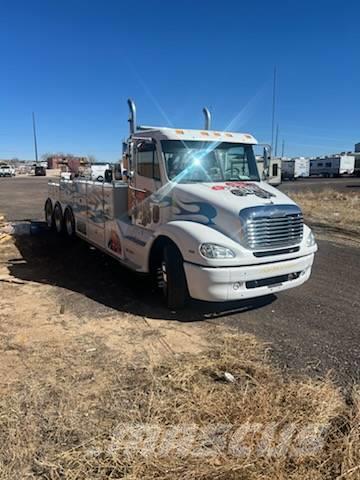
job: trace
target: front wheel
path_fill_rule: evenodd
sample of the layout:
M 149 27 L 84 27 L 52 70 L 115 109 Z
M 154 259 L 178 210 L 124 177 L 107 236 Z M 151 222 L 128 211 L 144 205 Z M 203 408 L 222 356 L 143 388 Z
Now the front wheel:
M 162 284 L 162 289 L 168 308 L 174 310 L 183 308 L 185 306 L 188 299 L 188 291 L 186 278 L 184 269 L 183 260 L 181 254 L 175 245 L 169 244 L 164 247 L 163 256 L 161 264 Z

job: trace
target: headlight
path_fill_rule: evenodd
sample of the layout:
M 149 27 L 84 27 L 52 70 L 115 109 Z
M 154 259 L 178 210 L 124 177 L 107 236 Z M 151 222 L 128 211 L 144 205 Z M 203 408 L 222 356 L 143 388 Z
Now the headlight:
M 306 246 L 308 247 L 312 247 L 316 245 L 316 242 L 315 237 L 311 229 L 307 237 L 306 242 Z
M 202 255 L 207 258 L 217 259 L 230 258 L 234 258 L 235 256 L 234 252 L 228 248 L 218 245 L 210 243 L 205 243 L 201 245 L 200 250 L 201 255 Z

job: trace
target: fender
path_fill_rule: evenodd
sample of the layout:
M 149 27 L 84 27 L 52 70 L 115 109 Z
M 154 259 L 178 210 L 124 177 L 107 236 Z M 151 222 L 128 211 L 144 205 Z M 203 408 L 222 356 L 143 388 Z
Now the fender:
M 206 259 L 199 253 L 199 248 L 202 243 L 208 242 L 217 244 L 229 248 L 235 253 L 236 257 L 242 257 L 241 247 L 229 237 L 209 226 L 199 223 L 183 220 L 175 220 L 162 225 L 154 233 L 153 241 L 148 251 L 149 256 L 151 248 L 156 239 L 161 236 L 166 237 L 173 241 L 179 249 L 183 257 L 185 262 L 195 263 L 199 265 L 214 267 L 232 265 L 236 262 L 236 258 L 228 259 Z

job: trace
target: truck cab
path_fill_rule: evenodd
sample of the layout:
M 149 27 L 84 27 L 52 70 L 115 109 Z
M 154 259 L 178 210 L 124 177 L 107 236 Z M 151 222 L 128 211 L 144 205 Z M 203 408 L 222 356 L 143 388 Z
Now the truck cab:
M 178 308 L 184 305 L 188 297 L 206 301 L 224 302 L 266 295 L 301 285 L 309 278 L 314 257 L 317 247 L 311 230 L 304 224 L 300 208 L 284 194 L 267 183 L 259 174 L 253 148 L 258 143 L 252 134 L 205 129 L 200 130 L 160 127 L 135 127 L 135 106 L 130 103 L 130 131 L 123 162 L 124 170 L 123 181 L 110 180 L 101 183 L 78 179 L 51 186 L 46 220 L 50 226 L 54 220 L 58 231 L 65 229 L 69 235 L 76 234 L 105 251 L 133 270 L 152 275 L 158 288 L 162 291 L 170 308 Z

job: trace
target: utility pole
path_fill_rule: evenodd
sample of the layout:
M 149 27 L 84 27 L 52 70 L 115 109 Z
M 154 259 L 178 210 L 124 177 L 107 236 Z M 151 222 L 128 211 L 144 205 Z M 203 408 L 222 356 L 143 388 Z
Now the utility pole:
M 285 145 L 285 141 L 283 138 L 282 143 L 282 155 L 281 155 L 283 159 L 284 157 Z
M 38 156 L 37 143 L 36 130 L 35 119 L 35 115 L 33 111 L 32 113 L 33 131 L 34 142 L 35 158 L 36 163 L 38 163 Z
M 277 157 L 278 141 L 279 128 L 279 124 L 277 124 L 276 132 L 275 143 L 275 157 Z
M 273 151 L 274 143 L 275 123 L 275 117 L 276 97 L 276 74 L 277 76 L 276 66 L 274 67 L 273 82 L 273 92 L 272 111 L 272 127 L 271 146 L 271 147 Z

